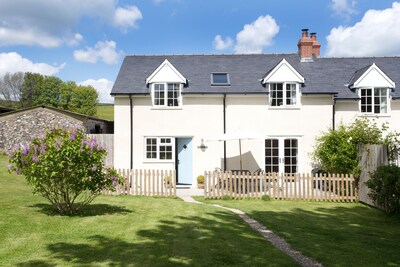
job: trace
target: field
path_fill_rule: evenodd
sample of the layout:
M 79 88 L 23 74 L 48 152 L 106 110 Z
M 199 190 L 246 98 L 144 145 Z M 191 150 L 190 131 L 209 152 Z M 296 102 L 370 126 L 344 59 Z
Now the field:
M 98 104 L 97 107 L 97 117 L 100 118 L 108 120 L 114 120 L 114 105 L 112 104 Z

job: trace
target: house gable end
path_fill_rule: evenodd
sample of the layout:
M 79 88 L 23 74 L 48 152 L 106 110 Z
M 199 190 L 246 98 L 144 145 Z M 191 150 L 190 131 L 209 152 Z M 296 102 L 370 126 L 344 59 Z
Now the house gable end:
M 280 62 L 280 63 L 271 70 L 270 70 L 262 81 L 262 83 L 281 82 L 291 82 L 304 83 L 304 77 L 298 72 L 284 59 Z
M 351 88 L 374 87 L 395 88 L 395 82 L 392 81 L 378 66 L 374 63 L 360 75 L 360 77 L 351 84 L 350 85 Z
M 162 82 L 165 83 L 180 83 L 184 84 L 186 83 L 186 79 L 170 62 L 166 59 L 146 80 L 146 84 Z

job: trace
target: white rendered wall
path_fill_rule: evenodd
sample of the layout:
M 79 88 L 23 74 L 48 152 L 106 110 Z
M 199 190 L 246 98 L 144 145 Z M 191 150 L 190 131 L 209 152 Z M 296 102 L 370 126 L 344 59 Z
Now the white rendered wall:
M 115 96 L 114 99 L 114 168 L 130 168 L 130 102 L 128 96 Z
M 347 125 L 353 123 L 356 118 L 366 117 L 376 121 L 379 126 L 386 122 L 389 126 L 389 131 L 396 131 L 400 132 L 400 100 L 391 100 L 389 110 L 387 114 L 381 114 L 369 115 L 361 114 L 359 111 L 359 101 L 337 101 L 336 106 L 336 122 L 335 124 L 337 128 L 341 124 L 345 124 Z
M 193 163 L 193 183 L 196 184 L 196 177 L 208 170 L 213 170 L 217 167 L 221 167 L 221 157 L 223 154 L 223 142 L 217 142 L 212 143 L 206 141 L 213 137 L 223 133 L 223 113 L 222 96 L 183 96 L 183 107 L 174 109 L 154 109 L 151 104 L 151 100 L 149 96 L 138 96 L 133 99 L 133 123 L 134 127 L 133 136 L 134 140 L 133 145 L 133 168 L 156 169 L 175 169 L 174 162 L 149 161 L 145 159 L 145 137 L 192 137 Z M 203 151 L 198 147 L 201 143 L 201 139 L 204 139 L 204 144 L 209 147 Z
M 291 137 L 299 139 L 299 153 L 298 172 L 309 172 L 313 168 L 310 154 L 313 150 L 315 142 L 315 138 L 332 126 L 332 96 L 302 96 L 301 101 L 302 105 L 298 108 L 290 109 L 291 108 L 272 107 L 267 104 L 269 100 L 267 96 L 229 96 L 227 99 L 227 131 L 234 130 L 247 130 L 262 134 L 265 138 L 284 137 Z M 264 140 L 244 140 L 242 143 L 242 153 L 246 158 L 242 157 L 243 165 L 243 169 L 248 169 L 252 172 L 258 168 L 265 169 L 265 144 Z M 239 150 L 238 146 L 230 140 L 227 151 L 227 158 L 234 157 L 227 165 L 228 169 L 234 169 L 228 164 L 239 165 L 238 158 L 234 156 L 239 154 Z

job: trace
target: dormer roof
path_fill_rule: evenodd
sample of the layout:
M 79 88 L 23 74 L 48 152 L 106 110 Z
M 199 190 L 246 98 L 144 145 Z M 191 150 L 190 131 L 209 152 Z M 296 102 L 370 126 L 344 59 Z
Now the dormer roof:
M 150 75 L 146 80 L 146 84 L 163 82 L 172 83 L 181 83 L 185 84 L 186 82 L 186 78 L 169 62 L 166 58 L 157 68 L 154 72 L 150 74 Z

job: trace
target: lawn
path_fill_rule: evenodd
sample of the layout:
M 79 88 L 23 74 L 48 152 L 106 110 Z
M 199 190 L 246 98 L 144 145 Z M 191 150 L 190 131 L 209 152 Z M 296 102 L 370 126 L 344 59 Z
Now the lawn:
M 98 104 L 97 107 L 97 117 L 100 118 L 108 120 L 114 120 L 114 105 L 112 104 Z
M 7 173 L 5 169 L 7 162 L 5 156 L 0 156 L 0 266 L 225 266 L 298 266 L 292 260 L 272 246 L 237 217 L 229 212 L 209 206 L 186 203 L 178 199 L 166 198 L 153 198 L 122 196 L 100 196 L 90 206 L 77 216 L 71 217 L 54 215 L 48 203 L 42 197 L 33 195 L 22 177 Z
M 285 239 L 296 249 L 320 262 L 325 266 L 400 266 L 400 216 L 388 217 L 377 209 L 358 203 L 338 203 L 291 201 L 276 201 L 246 200 L 233 200 L 205 201 L 209 203 L 214 203 L 239 209 L 243 211 Z

